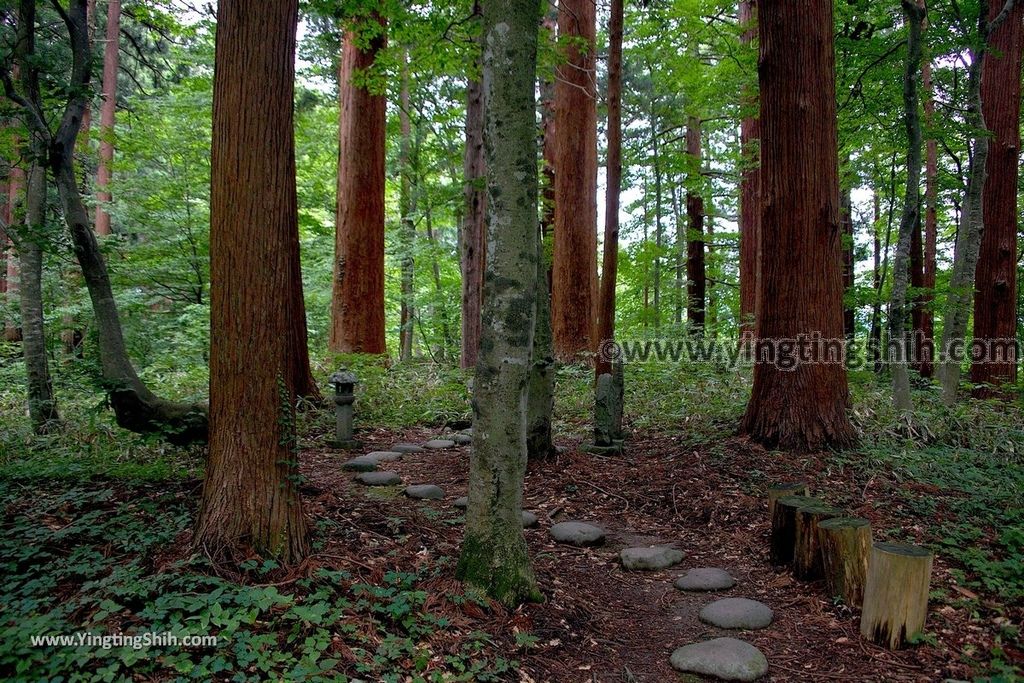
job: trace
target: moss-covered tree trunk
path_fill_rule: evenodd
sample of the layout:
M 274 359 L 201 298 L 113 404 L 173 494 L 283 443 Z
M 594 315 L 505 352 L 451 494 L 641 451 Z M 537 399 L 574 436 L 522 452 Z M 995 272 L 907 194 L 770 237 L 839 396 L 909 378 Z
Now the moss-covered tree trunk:
M 293 126 L 294 61 L 298 0 L 270 4 L 257 13 L 241 0 L 221 0 L 218 9 L 211 164 L 211 337 L 210 368 L 211 406 L 210 451 L 195 538 L 196 549 L 217 560 L 236 561 L 255 553 L 292 563 L 302 560 L 308 551 L 307 528 L 296 483 L 295 398 L 303 373 L 296 335 L 288 333 L 299 310 L 290 287 L 298 252 L 280 246 L 298 238 Z
M 534 0 L 486 0 L 482 4 L 484 46 L 483 77 L 487 107 L 485 137 L 488 196 L 487 262 L 484 281 L 483 325 L 474 385 L 474 441 L 470 462 L 469 491 L 465 535 L 457 573 L 462 580 L 480 587 L 506 606 L 540 597 L 530 563 L 521 523 L 522 489 L 527 460 L 527 403 L 537 304 L 539 245 L 538 240 L 538 195 L 535 82 L 540 5 Z

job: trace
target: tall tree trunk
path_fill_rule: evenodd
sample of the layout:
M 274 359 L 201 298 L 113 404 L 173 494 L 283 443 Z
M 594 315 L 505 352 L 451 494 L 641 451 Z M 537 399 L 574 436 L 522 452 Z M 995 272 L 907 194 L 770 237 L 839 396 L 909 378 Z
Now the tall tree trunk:
M 982 74 L 981 91 L 985 124 L 991 133 L 991 148 L 987 161 L 987 178 L 984 186 L 983 207 L 984 229 L 976 272 L 976 287 L 974 295 L 974 340 L 986 349 L 985 358 L 972 364 L 971 381 L 982 386 L 976 393 L 982 396 L 995 395 L 991 388 L 1016 382 L 1017 374 L 1016 340 L 1017 326 L 1017 237 L 1018 223 L 1017 200 L 1020 147 L 1020 118 L 1022 43 L 1024 39 L 1024 8 L 1017 4 L 1003 26 L 991 38 L 991 53 L 987 56 Z
M 45 159 L 45 149 L 35 145 L 36 149 L 29 171 L 26 193 L 25 233 L 20 240 L 21 286 L 22 349 L 26 365 L 29 415 L 34 431 L 38 434 L 47 433 L 58 427 L 60 420 L 50 378 L 46 345 L 42 288 L 43 253 L 46 195 L 46 171 L 39 161 Z
M 614 338 L 617 271 L 619 243 L 619 222 L 622 164 L 622 130 L 621 111 L 622 89 L 622 63 L 624 20 L 623 0 L 611 0 L 611 11 L 609 25 L 608 85 L 607 146 L 606 174 L 607 180 L 601 283 L 600 310 L 598 318 L 599 328 L 597 339 L 599 344 L 596 369 L 597 376 L 611 372 L 612 349 L 611 344 Z
M 661 318 L 661 255 L 663 244 L 663 236 L 662 215 L 663 211 L 662 198 L 662 172 L 658 133 L 658 121 L 654 108 L 654 100 L 652 95 L 651 110 L 651 144 L 652 156 L 651 160 L 654 174 L 654 210 L 655 246 L 653 264 L 653 294 L 654 326 L 656 330 L 660 328 Z
M 555 88 L 556 145 L 555 214 L 552 296 L 552 316 L 555 354 L 560 360 L 573 361 L 593 350 L 596 279 L 596 231 L 597 143 L 596 120 L 596 6 L 593 0 L 560 0 L 558 24 L 560 38 L 572 40 L 567 49 L 567 61 L 558 67 Z
M 869 334 L 869 351 L 875 373 L 880 373 L 883 368 L 881 360 L 881 294 L 883 270 L 882 265 L 882 243 L 880 231 L 881 215 L 880 195 L 876 189 L 873 194 L 873 203 L 874 207 L 873 218 L 873 289 L 874 295 L 872 309 L 871 324 Z
M 399 200 L 401 219 L 400 237 L 401 251 L 401 287 L 399 357 L 401 361 L 412 358 L 412 346 L 414 331 L 414 261 L 415 227 L 413 216 L 415 201 L 412 188 L 410 155 L 411 137 L 409 82 L 407 56 L 404 52 L 401 79 L 399 111 L 401 140 L 400 139 L 400 195 Z
M 975 277 L 984 232 L 983 197 L 987 176 L 990 141 L 988 133 L 975 134 L 967 187 L 963 201 L 945 310 L 938 373 L 943 403 L 948 406 L 956 403 L 961 371 L 961 361 L 957 349 L 962 349 L 971 312 Z M 1011 15 L 1016 22 L 1020 20 L 1020 8 L 1014 9 L 1014 0 L 1008 0 L 1002 7 L 994 2 L 990 8 L 988 0 L 979 0 L 978 46 L 973 52 L 968 71 L 966 124 L 974 131 L 987 131 L 983 105 L 982 77 L 993 33 L 1010 30 L 1003 25 Z
M 464 182 L 464 212 L 461 247 L 462 285 L 462 332 L 461 367 L 466 368 L 476 366 L 481 330 L 481 312 L 486 251 L 486 202 L 484 142 L 484 111 L 483 90 L 479 72 L 481 67 L 482 47 L 479 35 L 474 48 L 478 51 L 473 73 L 467 80 L 466 99 L 465 147 L 463 160 Z M 473 11 L 477 24 L 480 16 L 480 0 L 474 0 Z
M 11 167 L 8 179 L 8 189 L 5 223 L 10 226 L 15 224 L 18 219 L 18 203 L 22 201 L 25 175 L 24 170 L 15 165 Z M 5 244 L 6 258 L 6 269 L 5 276 L 7 302 L 12 305 L 16 300 L 20 300 L 20 273 L 18 255 L 13 243 Z M 10 342 L 17 342 L 21 340 L 22 334 L 20 326 L 13 320 L 4 319 L 3 340 Z
M 894 403 L 897 410 L 908 411 L 912 409 L 908 368 L 908 363 L 912 348 L 907 330 L 907 296 L 910 271 L 913 233 L 919 228 L 920 206 L 920 180 L 922 135 L 919 114 L 918 76 L 922 54 L 922 29 L 926 11 L 912 2 L 903 0 L 902 5 L 908 29 L 907 52 L 903 80 L 904 121 L 907 138 L 907 180 L 893 270 L 893 285 L 890 305 L 889 326 L 889 358 L 892 374 Z
M 849 188 L 845 188 L 841 193 L 840 204 L 840 217 L 843 235 L 842 262 L 843 285 L 844 291 L 844 335 L 849 341 L 855 337 L 856 319 L 853 298 L 853 290 L 855 283 L 855 242 L 851 192 Z
M 107 235 L 111 234 L 111 222 L 109 214 L 105 209 L 112 199 L 109 188 L 114 152 L 114 138 L 117 98 L 117 83 L 119 71 L 119 45 L 121 6 L 121 0 L 108 0 L 107 7 L 106 40 L 104 50 L 102 94 L 103 98 L 100 114 L 100 143 L 99 164 L 97 170 L 97 183 L 95 225 L 96 234 Z
M 839 223 L 835 78 L 833 42 L 833 3 L 829 0 L 810 0 L 799 13 L 782 3 L 765 3 L 759 7 L 761 134 L 761 234 L 761 275 L 756 311 L 757 358 L 762 358 L 762 350 L 775 349 L 777 363 L 760 362 L 754 367 L 752 393 L 741 430 L 768 447 L 806 451 L 851 445 L 857 437 L 846 412 L 849 398 L 845 365 L 830 361 L 834 344 L 810 345 L 810 354 L 790 369 L 783 369 L 793 357 L 784 347 L 785 341 L 816 335 L 839 344 L 840 361 L 842 354 L 842 276 L 840 266 L 841 232 Z
M 474 385 L 474 442 L 470 457 L 469 491 L 464 540 L 457 570 L 458 577 L 487 591 L 490 596 L 508 606 L 541 597 L 530 564 L 521 521 L 523 481 L 527 462 L 527 400 L 537 304 L 539 257 L 537 217 L 538 188 L 535 92 L 538 27 L 540 5 L 532 0 L 486 0 L 482 3 L 485 44 L 483 63 L 486 102 L 486 155 L 488 198 L 488 253 L 483 314 L 489 324 L 483 327 Z
M 307 526 L 296 484 L 298 448 L 295 430 L 296 381 L 305 371 L 296 360 L 295 336 L 288 333 L 298 312 L 290 288 L 296 253 L 279 245 L 298 239 L 293 126 L 294 58 L 298 11 L 297 0 L 274 3 L 256 12 L 240 0 L 221 0 L 218 7 L 211 170 L 211 421 L 209 457 L 194 542 L 197 549 L 214 559 L 236 563 L 254 552 L 291 564 L 302 560 L 308 552 Z
M 925 168 L 925 205 L 923 275 L 922 285 L 925 290 L 920 300 L 921 320 L 921 342 L 919 352 L 921 360 L 919 371 L 922 377 L 931 378 L 934 374 L 934 291 L 936 284 L 937 258 L 937 215 L 938 193 L 937 183 L 938 163 L 937 139 L 930 133 L 925 144 L 926 151 Z M 924 109 L 926 127 L 930 130 L 933 125 L 935 109 L 930 62 L 926 57 L 922 67 L 922 82 L 925 94 Z
M 340 115 L 339 132 L 340 147 L 338 173 L 336 245 L 332 303 L 332 322 L 329 347 L 333 352 L 379 354 L 386 354 L 384 291 L 385 162 L 386 98 L 354 83 L 352 77 L 372 68 L 378 53 L 387 45 L 383 19 L 374 17 L 364 21 L 374 26 L 359 25 L 345 33 L 339 80 Z M 372 31 L 373 36 L 364 50 L 357 46 L 355 31 Z
M 706 245 L 706 325 L 713 330 L 717 329 L 718 319 L 716 281 L 718 274 L 716 266 L 716 256 L 714 246 L 714 216 L 710 214 L 707 218 L 706 232 L 707 236 Z
M 448 349 L 454 345 L 450 329 L 445 301 L 446 299 L 440 273 L 440 268 L 437 256 L 438 250 L 438 243 L 433 230 L 432 206 L 428 201 L 426 205 L 425 218 L 426 235 L 430 249 L 431 269 L 437 302 L 436 310 L 441 326 L 441 343 L 439 347 L 438 360 L 444 360 L 448 354 Z M 417 172 L 417 183 L 419 182 Z
M 925 261 L 922 218 L 920 209 L 917 218 L 912 234 L 910 257 L 910 284 L 915 293 L 911 300 L 911 368 L 922 377 L 927 377 L 929 373 L 925 369 L 930 363 L 927 353 L 927 344 L 924 338 L 924 325 L 926 300 L 924 295 L 925 281 Z
M 744 155 L 741 177 L 740 200 L 740 297 L 741 338 L 752 337 L 755 328 L 754 319 L 758 285 L 759 224 L 761 215 L 760 198 L 760 121 L 755 115 L 749 115 L 741 119 L 741 147 Z M 740 37 L 742 44 L 751 44 L 757 36 L 756 18 L 757 0 L 741 0 L 739 4 L 739 24 L 745 28 Z M 746 93 L 745 100 L 752 105 L 757 103 L 756 93 Z
M 701 335 L 705 326 L 706 292 L 707 285 L 704 234 L 704 204 L 700 189 L 702 185 L 701 171 L 702 165 L 701 132 L 701 122 L 697 116 L 688 116 L 686 138 L 687 155 L 692 169 L 687 188 L 686 198 L 688 221 L 687 261 L 688 301 L 687 314 L 690 332 Z
M 527 420 L 527 451 L 529 459 L 545 458 L 555 454 L 556 449 L 553 443 L 552 422 L 555 394 L 556 364 L 553 354 L 553 346 L 551 322 L 550 284 L 549 280 L 550 262 L 546 254 L 544 228 L 540 225 L 536 319 L 528 393 Z
M 686 305 L 686 278 L 685 274 L 687 242 L 686 238 L 687 230 L 680 205 L 678 186 L 682 184 L 682 180 L 678 180 L 672 184 L 671 195 L 675 233 L 674 255 L 675 259 L 674 267 L 675 271 L 674 323 L 681 328 L 683 321 L 683 312 Z

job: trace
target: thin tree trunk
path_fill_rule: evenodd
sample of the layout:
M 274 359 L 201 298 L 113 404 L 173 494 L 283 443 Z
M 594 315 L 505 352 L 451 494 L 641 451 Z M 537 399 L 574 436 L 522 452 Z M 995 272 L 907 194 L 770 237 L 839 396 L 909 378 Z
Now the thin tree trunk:
M 740 298 L 741 338 L 750 338 L 754 332 L 755 303 L 757 299 L 759 231 L 761 209 L 760 204 L 760 157 L 759 153 L 760 121 L 755 115 L 749 115 L 741 119 L 741 146 L 744 158 L 741 176 L 740 202 Z M 745 28 L 740 37 L 742 44 L 751 44 L 757 36 L 756 18 L 757 0 L 742 0 L 739 4 L 739 24 Z M 756 105 L 757 99 L 756 93 L 748 93 L 746 97 L 748 104 Z
M 662 170 L 657 128 L 657 119 L 654 109 L 654 103 L 652 99 L 651 106 L 651 123 L 652 163 L 654 175 L 654 207 L 655 247 L 653 265 L 653 292 L 654 326 L 656 330 L 660 328 L 661 320 L 661 253 L 663 245 L 662 207 Z
M 372 68 L 378 53 L 387 46 L 383 19 L 375 16 L 364 20 L 374 27 L 358 26 L 346 32 L 339 76 L 340 111 L 336 241 L 332 303 L 332 322 L 329 343 L 330 351 L 346 353 L 386 354 L 384 288 L 385 165 L 386 97 L 354 84 L 353 76 Z M 355 32 L 372 30 L 374 34 L 365 50 L 357 46 Z
M 1018 224 L 1017 199 L 1020 146 L 1020 117 L 1022 42 L 1024 38 L 1024 8 L 1018 6 L 1013 10 L 1003 26 L 992 35 L 991 54 L 987 55 L 982 75 L 981 92 L 985 124 L 991 133 L 991 148 L 987 161 L 987 178 L 984 186 L 983 207 L 984 229 L 976 272 L 973 328 L 975 343 L 986 349 L 985 358 L 972 362 L 971 381 L 982 386 L 975 393 L 980 396 L 999 395 L 992 388 L 1015 383 L 1017 378 L 1016 338 L 1017 334 L 1017 236 Z
M 454 345 L 451 334 L 445 302 L 446 299 L 440 273 L 440 267 L 437 257 L 438 243 L 433 230 L 432 206 L 427 202 L 425 216 L 426 235 L 430 250 L 431 268 L 437 301 L 437 313 L 440 320 L 442 336 L 439 348 L 438 359 L 443 361 L 448 355 L 448 349 Z M 419 182 L 417 172 L 417 183 Z
M 20 241 L 21 287 L 22 349 L 26 365 L 29 415 L 34 431 L 38 434 L 48 433 L 59 426 L 60 420 L 50 378 L 46 345 L 42 288 L 43 253 L 46 195 L 46 170 L 38 161 L 45 158 L 45 147 L 37 151 L 29 171 L 26 193 L 25 232 Z
M 685 285 L 686 281 L 685 272 L 687 243 L 686 236 L 686 224 L 682 216 L 679 197 L 678 187 L 682 182 L 678 180 L 672 184 L 671 193 L 671 198 L 673 209 L 673 218 L 675 231 L 674 255 L 675 259 L 674 267 L 675 275 L 674 290 L 674 325 L 681 327 L 683 322 L 683 313 L 686 303 Z
M 295 336 L 287 333 L 297 312 L 295 298 L 289 294 L 296 253 L 279 245 L 298 239 L 293 126 L 294 57 L 298 11 L 297 0 L 268 4 L 257 13 L 239 0 L 221 0 L 218 7 L 211 170 L 211 420 L 210 449 L 194 546 L 215 561 L 240 562 L 254 552 L 290 564 L 300 562 L 309 551 L 307 527 L 296 482 L 298 453 L 295 426 L 296 381 L 305 371 L 296 360 Z
M 840 200 L 840 212 L 843 235 L 842 264 L 844 295 L 844 335 L 849 340 L 853 340 L 855 335 L 856 321 L 855 310 L 853 304 L 853 290 L 855 283 L 855 258 L 854 229 L 851 192 L 849 188 L 845 188 L 842 192 Z
M 912 348 L 907 330 L 907 298 L 913 233 L 919 227 L 920 205 L 920 180 L 922 135 L 919 114 L 918 76 L 922 54 L 922 31 L 925 11 L 912 2 L 903 0 L 902 5 L 908 29 L 907 52 L 903 81 L 904 122 L 907 139 L 907 177 L 903 207 L 893 268 L 893 285 L 890 305 L 889 328 L 889 358 L 892 374 L 894 403 L 897 410 L 908 411 L 912 409 L 908 368 L 909 358 Z
M 119 40 L 120 32 L 121 0 L 108 0 L 107 7 L 106 40 L 104 49 L 102 95 L 103 99 L 100 114 L 100 141 L 99 164 L 97 170 L 97 183 L 95 225 L 96 234 L 107 235 L 111 234 L 111 224 L 110 215 L 105 209 L 112 199 L 109 187 L 112 174 L 111 170 L 114 154 L 114 138 L 117 98 L 117 83 L 119 71 Z
M 527 451 L 529 459 L 547 458 L 557 452 L 553 443 L 552 422 L 555 395 L 556 363 L 554 358 L 551 322 L 550 285 L 549 279 L 550 261 L 546 255 L 544 226 L 540 225 L 536 319 L 528 393 L 527 420 Z
M 937 180 L 938 164 L 937 139 L 930 133 L 926 142 L 925 179 L 925 207 L 923 277 L 922 285 L 925 289 L 920 301 L 921 318 L 921 345 L 920 352 L 921 362 L 919 370 L 922 377 L 931 378 L 934 374 L 934 306 L 937 264 L 937 216 L 938 194 Z M 926 57 L 922 69 L 922 78 L 925 95 L 924 108 L 926 126 L 930 131 L 933 125 L 935 109 L 930 62 Z
M 7 203 L 5 221 L 7 225 L 14 225 L 17 219 L 18 205 L 23 198 L 24 178 L 24 170 L 17 166 L 12 166 L 9 173 Z M 5 244 L 6 258 L 6 295 L 8 303 L 13 305 L 16 300 L 20 300 L 20 273 L 18 255 L 13 243 Z M 10 342 L 21 342 L 22 334 L 20 326 L 14 320 L 4 319 L 3 340 Z
M 606 173 L 607 179 L 600 304 L 598 340 L 599 345 L 596 369 L 597 376 L 611 372 L 611 361 L 613 357 L 612 341 L 615 333 L 615 313 L 619 239 L 619 218 L 622 168 L 622 124 L 621 117 L 622 83 L 622 63 L 624 20 L 623 0 L 612 0 L 609 24 L 608 88 L 607 149 Z
M 558 67 L 555 87 L 556 147 L 556 187 L 552 298 L 552 316 L 555 354 L 558 359 L 571 362 L 594 350 L 594 325 L 596 278 L 596 233 L 597 143 L 596 120 L 596 6 L 593 0 L 560 0 L 558 26 L 560 39 L 572 39 L 567 49 L 567 61 Z
M 966 122 L 975 134 L 966 192 L 963 200 L 946 303 L 938 373 L 943 403 L 948 406 L 956 403 L 961 371 L 961 358 L 958 349 L 962 349 L 971 311 L 976 272 L 984 230 L 983 197 L 987 174 L 990 140 L 987 130 L 983 107 L 982 77 L 992 34 L 999 30 L 1009 30 L 1001 26 L 1011 14 L 1019 21 L 1019 8 L 1014 12 L 1014 0 L 1009 0 L 1000 8 L 997 3 L 990 8 L 987 0 L 979 2 L 978 38 L 979 47 L 974 51 L 968 70 L 968 77 Z
M 488 0 L 482 4 L 485 45 L 483 60 L 486 107 L 488 214 L 488 252 L 483 315 L 489 324 L 483 327 L 474 383 L 474 442 L 470 457 L 468 497 L 465 532 L 457 573 L 458 578 L 484 589 L 491 597 L 508 606 L 541 598 L 528 556 L 521 520 L 523 482 L 527 461 L 527 401 L 536 316 L 539 264 L 537 213 L 538 190 L 535 91 L 539 4 L 530 0 Z
M 479 71 L 481 66 L 482 48 L 479 36 L 476 41 L 477 58 L 472 75 L 467 81 L 466 100 L 465 148 L 463 161 L 464 177 L 464 213 L 461 240 L 462 290 L 462 332 L 461 367 L 466 368 L 476 366 L 481 330 L 481 312 L 486 251 L 486 203 L 484 143 L 484 109 L 483 92 Z M 479 0 L 474 0 L 473 12 L 478 24 L 481 9 Z
M 413 216 L 415 200 L 412 189 L 410 156 L 411 136 L 409 83 L 407 53 L 403 53 L 399 110 L 401 140 L 400 141 L 400 204 L 401 284 L 399 360 L 409 360 L 412 356 L 412 345 L 414 330 L 414 259 L 415 227 Z
M 686 139 L 687 154 L 692 169 L 687 188 L 686 198 L 688 221 L 687 259 L 688 301 L 687 317 L 691 333 L 702 334 L 705 326 L 707 278 L 706 273 L 704 231 L 704 205 L 700 190 L 702 183 L 701 173 L 702 161 L 700 118 L 690 115 L 687 122 Z
M 752 395 L 742 424 L 742 431 L 767 447 L 805 451 L 848 446 L 857 439 L 846 411 L 849 399 L 846 370 L 842 362 L 842 276 L 840 266 L 841 233 L 839 221 L 835 79 L 833 40 L 833 3 L 829 0 L 811 0 L 797 13 L 783 3 L 766 3 L 759 7 L 761 134 L 761 231 L 766 236 L 761 245 L 761 276 L 756 311 L 757 358 L 765 351 L 775 350 L 776 363 L 760 361 L 754 366 Z M 785 341 L 810 338 L 817 334 L 830 343 L 823 345 L 811 344 L 805 361 L 789 366 L 794 356 L 784 348 Z
M 874 206 L 873 219 L 873 288 L 874 296 L 872 310 L 871 325 L 869 335 L 870 342 L 869 351 L 872 360 L 874 373 L 880 373 L 883 367 L 881 361 L 881 289 L 882 285 L 881 236 L 879 231 L 881 219 L 880 194 L 876 190 L 873 194 L 873 202 Z

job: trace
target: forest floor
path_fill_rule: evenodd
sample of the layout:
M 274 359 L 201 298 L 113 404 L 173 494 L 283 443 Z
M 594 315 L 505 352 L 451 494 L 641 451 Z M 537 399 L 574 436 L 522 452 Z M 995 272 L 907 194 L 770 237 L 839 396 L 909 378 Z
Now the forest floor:
M 924 387 L 914 393 L 919 409 L 912 423 L 902 422 L 888 407 L 887 390 L 872 377 L 853 376 L 853 418 L 863 440 L 856 451 L 799 456 L 767 451 L 733 434 L 747 391 L 734 373 L 718 370 L 649 367 L 627 372 L 628 443 L 622 456 L 598 457 L 578 450 L 590 429 L 590 373 L 567 368 L 559 374 L 556 440 L 563 452 L 548 460 L 530 462 L 523 505 L 541 518 L 525 535 L 545 602 L 506 611 L 453 579 L 464 519 L 452 501 L 466 493 L 469 447 L 410 454 L 390 465 L 409 484 L 439 484 L 447 493 L 442 501 L 414 501 L 395 489 L 365 489 L 340 464 L 353 455 L 325 446 L 333 417 L 325 407 L 301 413 L 303 494 L 314 537 L 314 555 L 300 567 L 282 568 L 254 557 L 235 572 L 217 568 L 190 554 L 190 539 L 201 483 L 203 452 L 175 449 L 113 429 L 90 398 L 65 407 L 69 428 L 48 438 L 31 437 L 15 419 L 0 428 L 0 680 L 300 680 L 614 682 L 687 680 L 668 666 L 674 648 L 718 635 L 738 635 L 766 653 L 772 681 L 1016 681 L 1024 664 L 1021 628 L 1024 617 L 1024 417 L 1019 405 L 965 401 L 952 411 L 941 410 Z M 936 552 L 927 630 L 914 646 L 894 653 L 861 640 L 856 612 L 828 598 L 821 583 L 801 583 L 768 563 L 767 487 L 776 481 L 806 480 L 813 494 L 871 521 L 876 539 L 923 543 Z M 368 452 L 451 433 L 445 425 L 469 417 L 464 373 L 399 365 L 359 367 L 358 435 Z M 146 647 L 75 648 L 32 645 L 32 635 L 81 633 L 164 632 L 220 635 L 214 648 Z M 722 596 L 755 598 L 773 608 L 776 621 L 765 630 L 729 634 L 702 624 L 696 614 L 705 603 Z M 680 565 L 662 572 L 626 572 L 618 560 L 619 549 L 640 545 L 671 545 L 687 553 Z M 719 595 L 681 593 L 671 584 L 676 576 L 699 566 L 721 566 L 737 578 L 737 586 Z M 609 532 L 604 546 L 586 549 L 554 544 L 546 529 L 565 519 L 593 522 Z M 19 395 L 0 391 L 0 407 L 14 416 Z

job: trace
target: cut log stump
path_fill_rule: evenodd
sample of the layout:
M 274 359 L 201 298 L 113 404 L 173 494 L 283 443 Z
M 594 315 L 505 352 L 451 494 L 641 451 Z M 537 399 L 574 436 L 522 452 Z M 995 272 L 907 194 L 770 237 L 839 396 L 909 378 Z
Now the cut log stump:
M 880 542 L 873 545 L 868 566 L 861 620 L 861 634 L 864 638 L 893 650 L 899 649 L 913 636 L 923 631 L 927 614 L 927 606 L 933 559 L 932 553 L 918 546 Z
M 837 517 L 820 521 L 818 528 L 823 568 L 828 594 L 833 597 L 840 597 L 847 606 L 860 607 L 862 603 L 868 563 L 872 543 L 870 522 L 866 519 L 853 517 Z
M 807 504 L 797 508 L 795 516 L 795 538 L 793 554 L 793 576 L 800 580 L 810 581 L 821 579 L 824 575 L 823 565 L 818 533 L 819 524 L 825 520 L 846 515 L 843 510 L 819 502 L 814 504 Z
M 796 529 L 796 510 L 802 506 L 810 504 L 816 504 L 825 505 L 822 501 L 804 496 L 785 496 L 777 499 L 772 508 L 772 528 L 770 542 L 770 561 L 776 565 L 788 565 L 793 561 L 793 557 Z
M 805 497 L 809 495 L 809 488 L 806 482 L 786 482 L 774 484 L 768 488 L 768 499 L 769 519 L 772 519 L 776 503 L 778 499 L 789 496 L 801 496 Z

